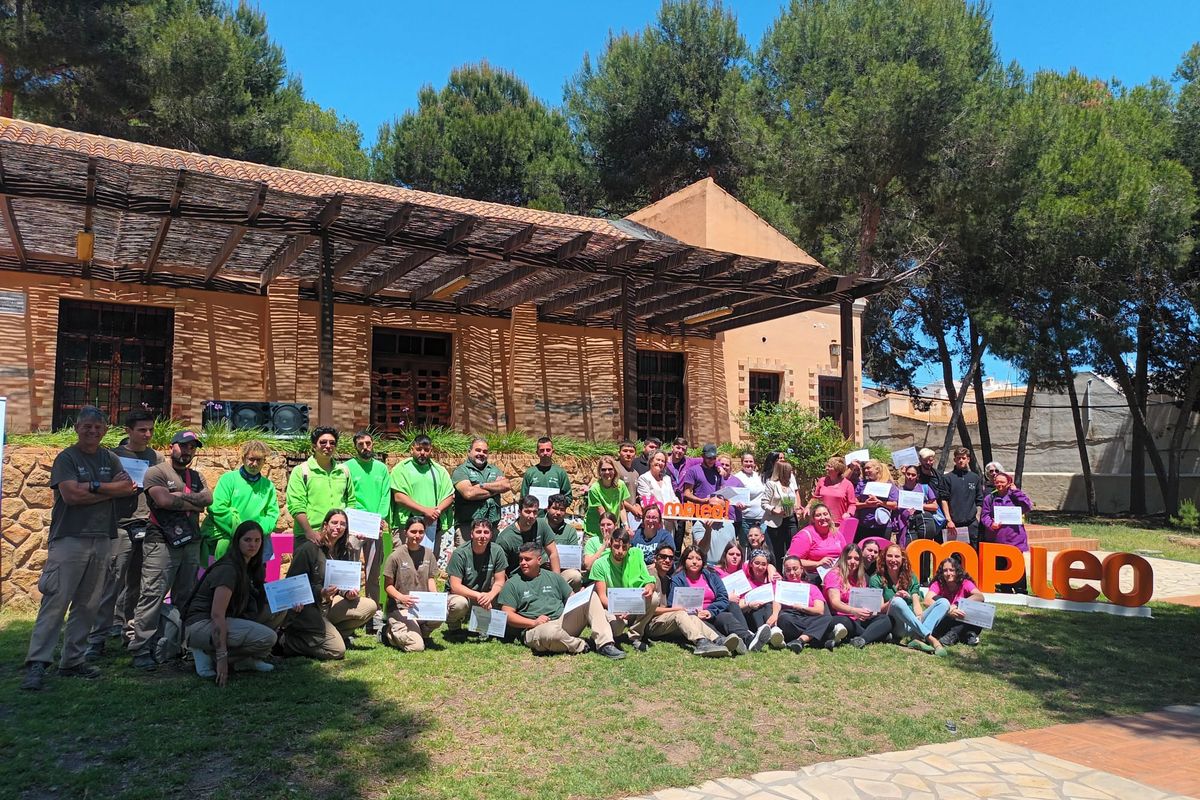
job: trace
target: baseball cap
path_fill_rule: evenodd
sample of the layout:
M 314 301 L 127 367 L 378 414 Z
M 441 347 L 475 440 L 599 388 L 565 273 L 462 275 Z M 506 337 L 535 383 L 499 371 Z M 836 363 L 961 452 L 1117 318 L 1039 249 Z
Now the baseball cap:
M 198 447 L 202 447 L 202 442 L 199 436 L 191 431 L 185 430 L 176 433 L 172 438 L 170 443 L 173 445 L 176 444 L 192 443 Z
M 715 458 L 718 454 L 717 447 L 712 444 L 705 444 L 702 449 L 702 454 L 704 458 Z

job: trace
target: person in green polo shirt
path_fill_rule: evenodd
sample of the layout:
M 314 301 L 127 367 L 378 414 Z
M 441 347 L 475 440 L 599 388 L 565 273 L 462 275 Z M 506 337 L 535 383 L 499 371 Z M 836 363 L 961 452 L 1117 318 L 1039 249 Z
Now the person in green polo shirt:
M 569 476 L 563 468 L 553 463 L 554 449 L 551 438 L 544 436 L 537 441 L 538 464 L 529 467 L 522 476 L 521 494 L 523 498 L 531 495 L 533 489 L 539 489 L 538 494 L 544 495 L 549 490 L 566 497 L 568 506 L 572 499 L 572 489 Z M 544 517 L 546 513 L 546 503 L 542 501 L 539 516 Z
M 336 429 L 325 425 L 313 430 L 310 437 L 314 451 L 312 457 L 292 470 L 286 489 L 286 507 L 294 522 L 294 534 L 297 541 L 307 538 L 315 543 L 320 539 L 319 531 L 326 514 L 333 509 L 356 508 L 353 481 L 346 466 L 335 461 L 334 456 L 339 436 Z
M 474 520 L 487 519 L 495 532 L 500 519 L 500 496 L 511 489 L 510 482 L 497 467 L 488 463 L 489 447 L 485 439 L 478 437 L 472 440 L 467 460 L 453 472 L 452 479 L 456 493 L 455 504 L 456 548 L 469 540 L 471 526 Z
M 642 590 L 645 609 L 643 614 L 608 614 L 615 619 L 614 628 L 625 627 L 636 651 L 644 651 L 649 648 L 645 640 L 645 629 L 651 619 L 658 602 L 655 592 L 656 581 L 649 573 L 640 551 L 632 558 L 628 557 L 631 546 L 631 535 L 626 528 L 618 528 L 612 532 L 608 545 L 608 550 L 592 564 L 589 577 L 604 608 L 609 609 L 608 589 L 635 588 Z
M 487 610 L 493 610 L 495 601 L 506 581 L 506 561 L 503 550 L 492 541 L 492 527 L 486 519 L 479 519 L 472 526 L 469 546 L 456 548 L 449 561 L 447 568 L 448 609 L 447 614 L 447 636 L 460 639 L 465 634 L 461 626 L 468 617 L 471 605 L 477 605 Z
M 354 508 L 381 515 L 380 540 L 366 540 L 364 547 L 367 575 L 366 590 L 369 595 L 373 587 L 378 586 L 378 602 L 381 609 L 385 607 L 387 598 L 381 574 L 381 564 L 392 552 L 393 544 L 389 526 L 392 502 L 389 471 L 386 465 L 377 459 L 373 447 L 373 437 L 368 431 L 362 430 L 354 435 L 353 442 L 357 456 L 345 463 L 351 477 L 355 495 Z M 368 624 L 367 633 L 374 633 L 377 625 L 382 623 L 382 613 L 379 619 Z
M 213 489 L 213 501 L 201 529 L 206 548 L 215 559 L 220 559 L 228 549 L 234 532 L 241 523 L 252 520 L 258 523 L 264 533 L 262 550 L 264 563 L 274 557 L 269 535 L 274 531 L 280 512 L 275 484 L 261 472 L 271 451 L 263 441 L 253 440 L 245 444 L 242 451 L 242 467 L 221 475 Z
M 523 543 L 537 541 L 543 548 L 542 567 L 556 573 L 561 573 L 556 544 L 549 529 L 541 526 L 538 518 L 539 500 L 530 494 L 521 500 L 517 520 L 498 534 L 495 541 L 505 552 L 507 561 L 507 573 L 510 575 L 518 570 L 518 550 Z
M 411 457 L 400 461 L 391 471 L 391 488 L 393 495 L 393 528 L 405 528 L 412 516 L 422 516 L 432 521 L 427 531 L 427 539 L 436 559 L 441 557 L 442 534 L 451 527 L 452 514 L 446 513 L 454 501 L 455 493 L 449 472 L 432 458 L 433 449 L 430 437 L 421 433 L 413 441 L 410 447 Z
M 564 546 L 577 547 L 581 545 L 580 532 L 575 526 L 567 523 L 565 518 L 569 500 L 567 496 L 556 493 L 548 498 L 545 516 L 539 519 L 537 524 L 543 535 L 554 543 L 559 556 L 560 573 L 574 591 L 579 591 L 583 584 L 583 575 L 581 569 L 562 567 Z

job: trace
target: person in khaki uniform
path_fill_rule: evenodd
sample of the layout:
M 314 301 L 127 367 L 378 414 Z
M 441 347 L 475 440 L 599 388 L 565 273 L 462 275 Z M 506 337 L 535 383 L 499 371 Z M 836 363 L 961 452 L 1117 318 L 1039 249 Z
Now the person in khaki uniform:
M 469 532 L 470 546 L 455 548 L 447 567 L 447 585 L 449 593 L 447 615 L 448 634 L 454 637 L 463 637 L 462 623 L 467 619 L 472 604 L 488 610 L 492 609 L 506 581 L 505 571 L 507 563 L 504 552 L 501 547 L 492 541 L 492 523 L 486 519 L 478 519 L 473 522 Z
M 50 482 L 54 497 L 47 557 L 37 586 L 42 595 L 27 655 L 26 674 L 20 688 L 40 691 L 69 609 L 58 675 L 93 679 L 99 677 L 100 670 L 84 661 L 86 644 L 103 591 L 112 541 L 117 534 L 117 516 L 114 500 L 133 496 L 138 490 L 116 456 L 100 445 L 108 427 L 104 414 L 92 405 L 80 409 L 75 426 L 77 441 L 54 458 Z
M 616 660 L 625 658 L 625 654 L 614 644 L 614 632 L 607 615 L 596 594 L 592 592 L 586 602 L 565 613 L 565 605 L 571 594 L 570 587 L 560 574 L 541 569 L 542 549 L 537 542 L 522 544 L 519 553 L 519 571 L 508 579 L 497 600 L 507 617 L 509 629 L 523 632 L 524 643 L 535 653 L 564 653 L 579 654 L 588 651 L 588 643 L 580 636 L 585 627 L 591 628 L 597 652 L 601 655 Z
M 382 637 L 385 643 L 403 652 L 417 652 L 425 650 L 425 641 L 441 623 L 435 622 L 418 622 L 410 613 L 417 601 L 410 594 L 415 591 L 437 592 L 433 573 L 436 563 L 432 550 L 422 546 L 426 527 L 431 522 L 423 516 L 411 516 L 406 525 L 404 546 L 395 549 L 388 558 L 382 572 L 387 600 L 387 615 Z
M 348 522 L 344 509 L 330 509 L 317 533 L 320 545 L 306 537 L 295 550 L 287 576 L 305 575 L 309 580 L 315 603 L 304 606 L 301 610 L 289 612 L 280 631 L 276 652 L 286 656 L 297 655 L 323 660 L 338 660 L 344 658 L 349 637 L 371 619 L 379 607 L 374 601 L 356 591 L 324 587 L 327 559 L 352 560 L 346 541 Z

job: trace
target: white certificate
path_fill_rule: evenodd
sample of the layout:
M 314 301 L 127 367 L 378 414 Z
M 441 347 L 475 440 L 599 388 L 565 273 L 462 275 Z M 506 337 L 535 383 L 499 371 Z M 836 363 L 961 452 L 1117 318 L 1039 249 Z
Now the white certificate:
M 855 461 L 863 462 L 864 463 L 870 459 L 870 455 L 868 449 L 861 449 L 859 450 L 851 451 L 845 455 L 844 460 L 847 465 Z
M 863 492 L 864 496 L 873 496 L 883 501 L 888 501 L 893 485 L 883 481 L 872 481 L 865 484 Z
M 325 563 L 325 573 L 324 588 L 335 587 L 341 591 L 359 591 L 361 587 L 361 564 L 356 561 L 345 561 L 329 559 Z
M 688 611 L 695 611 L 703 608 L 703 599 L 704 593 L 703 589 L 694 587 L 677 587 L 674 591 L 673 601 L 672 605 L 678 606 Z
M 593 586 L 590 585 L 569 597 L 564 605 L 563 616 L 577 608 L 584 605 L 589 601 L 593 594 Z
M 958 526 L 954 529 L 954 533 L 952 541 L 956 541 L 970 544 L 970 534 L 968 526 L 964 525 L 962 526 Z
M 751 605 L 756 604 L 771 603 L 774 599 L 774 591 L 772 585 L 768 583 L 757 587 L 743 594 L 743 599 L 746 603 Z
M 563 569 L 569 569 L 582 570 L 582 546 L 578 545 L 569 545 L 559 544 L 556 545 L 558 553 L 560 566 Z
M 479 606 L 472 606 L 468 627 L 470 631 L 498 638 L 504 638 L 507 627 L 507 615 L 499 607 L 489 611 Z
M 270 610 L 274 613 L 285 611 L 297 605 L 307 605 L 315 602 L 307 575 L 297 575 L 275 581 L 269 582 L 264 585 L 266 595 Z
M 811 595 L 810 584 L 802 582 L 793 582 L 781 580 L 775 583 L 775 600 L 785 606 L 795 606 L 806 608 L 811 607 Z
M 910 491 L 899 489 L 898 505 L 900 509 L 922 510 L 925 502 L 925 497 L 923 491 Z
M 556 487 L 530 487 L 528 494 L 538 498 L 540 510 L 548 508 L 548 501 L 551 496 L 561 493 L 560 489 Z
M 714 495 L 726 499 L 733 504 L 749 504 L 750 500 L 750 488 L 739 486 L 725 486 Z
M 420 621 L 430 621 L 445 622 L 447 615 L 448 594 L 436 592 L 411 592 L 410 596 L 416 600 L 416 606 L 409 609 L 409 613 L 416 619 Z
M 609 588 L 607 591 L 609 612 L 613 614 L 633 614 L 640 615 L 646 613 L 646 600 L 640 588 Z
M 963 600 L 959 602 L 958 607 L 965 615 L 963 622 L 985 629 L 992 629 L 996 610 L 995 606 L 984 602 Z
M 148 462 L 136 458 L 118 457 L 125 471 L 138 487 L 142 487 L 145 474 L 150 465 Z
M 722 578 L 727 593 L 742 595 L 750 591 L 751 587 L 748 579 L 744 573 L 740 569 Z
M 1018 526 L 1023 524 L 1022 509 L 1020 506 L 997 505 L 993 507 L 993 516 L 994 520 L 1002 525 L 1009 525 Z
M 817 566 L 816 571 L 819 578 L 823 581 L 825 575 L 829 573 L 832 569 L 832 567 Z
M 898 468 L 911 465 L 916 466 L 920 464 L 918 453 L 916 447 L 911 447 L 892 452 L 891 457 L 893 465 Z
M 876 613 L 881 610 L 883 601 L 883 592 L 881 588 L 859 587 L 852 587 L 849 593 L 848 605 L 857 608 L 863 608 L 869 611 Z
M 380 539 L 381 515 L 357 509 L 346 508 L 345 512 L 348 523 L 348 533 L 370 539 Z

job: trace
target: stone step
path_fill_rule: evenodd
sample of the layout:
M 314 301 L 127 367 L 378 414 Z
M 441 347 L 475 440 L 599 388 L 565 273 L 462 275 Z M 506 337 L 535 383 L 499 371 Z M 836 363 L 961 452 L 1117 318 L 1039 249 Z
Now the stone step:
M 1068 538 L 1072 536 L 1071 528 L 1062 526 L 1028 525 L 1025 526 L 1027 537 L 1031 542 L 1037 539 L 1064 538 Z
M 1029 545 L 1043 548 L 1049 551 L 1076 550 L 1095 551 L 1100 549 L 1100 543 L 1098 539 L 1067 537 L 1036 540 L 1030 540 Z

